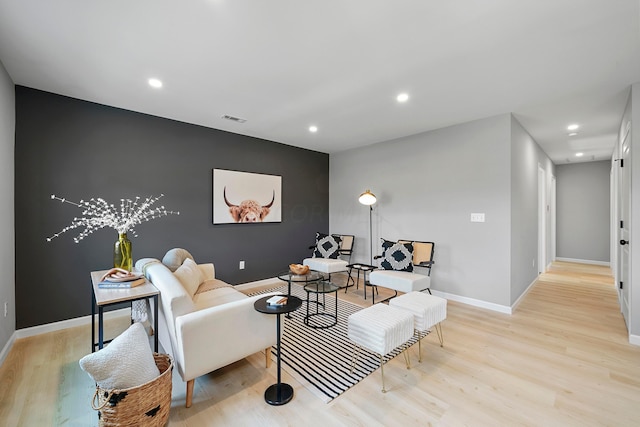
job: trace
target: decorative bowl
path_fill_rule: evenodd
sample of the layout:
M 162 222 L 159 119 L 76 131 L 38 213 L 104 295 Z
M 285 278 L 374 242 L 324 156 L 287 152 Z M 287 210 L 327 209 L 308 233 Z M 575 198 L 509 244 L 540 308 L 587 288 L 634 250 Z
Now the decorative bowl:
M 304 275 L 308 273 L 309 271 L 309 266 L 307 266 L 299 264 L 290 264 L 289 267 L 290 271 L 294 274 L 299 275 Z

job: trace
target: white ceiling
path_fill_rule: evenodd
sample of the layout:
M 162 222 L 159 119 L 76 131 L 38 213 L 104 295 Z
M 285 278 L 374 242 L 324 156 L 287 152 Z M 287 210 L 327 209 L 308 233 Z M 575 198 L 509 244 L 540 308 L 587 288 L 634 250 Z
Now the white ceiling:
M 245 0 L 0 0 L 0 59 L 16 84 L 95 102 L 315 150 L 331 153 L 511 111 L 556 163 L 609 159 L 631 84 L 640 81 L 640 0 Z M 146 85 L 149 77 L 161 78 L 165 86 L 158 90 Z M 569 138 L 566 126 L 571 123 L 580 123 L 579 135 Z M 220 118 L 226 114 L 248 119 L 243 125 Z M 411 99 L 402 105 L 394 100 L 399 92 L 408 92 Z M 314 135 L 307 130 L 312 123 L 320 128 Z M 582 160 L 575 157 L 577 150 L 586 153 Z

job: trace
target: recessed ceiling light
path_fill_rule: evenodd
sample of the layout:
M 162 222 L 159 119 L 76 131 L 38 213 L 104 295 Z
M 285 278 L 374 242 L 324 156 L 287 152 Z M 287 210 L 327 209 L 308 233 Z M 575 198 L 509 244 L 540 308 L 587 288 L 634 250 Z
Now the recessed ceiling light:
M 409 99 L 409 95 L 406 93 L 402 93 L 398 95 L 396 99 L 397 99 L 398 102 L 405 102 Z
M 574 155 L 577 157 L 582 157 L 584 154 L 585 153 L 579 152 Z
M 578 129 L 579 127 L 579 125 L 577 124 L 572 124 L 567 127 L 567 128 L 569 131 L 573 131 Z
M 576 132 L 572 132 L 567 135 L 569 136 L 575 136 L 579 133 Z
M 309 127 L 309 131 L 313 133 L 317 132 L 318 130 L 317 126 L 313 126 L 313 125 Z
M 157 88 L 161 88 L 163 85 L 162 81 L 161 81 L 158 79 L 154 78 L 151 78 L 148 80 L 148 84 L 152 87 Z

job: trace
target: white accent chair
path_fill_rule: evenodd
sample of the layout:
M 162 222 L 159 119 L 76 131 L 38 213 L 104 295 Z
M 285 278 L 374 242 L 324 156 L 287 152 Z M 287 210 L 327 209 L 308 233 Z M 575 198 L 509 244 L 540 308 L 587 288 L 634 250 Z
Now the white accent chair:
M 400 240 L 396 243 L 412 243 L 413 247 L 413 255 L 412 262 L 414 270 L 411 272 L 407 271 L 389 270 L 381 269 L 373 271 L 369 274 L 369 283 L 373 286 L 379 286 L 394 290 L 395 294 L 392 298 L 398 295 L 398 292 L 408 293 L 415 291 L 427 291 L 431 294 L 430 287 L 431 275 L 431 269 L 434 263 L 433 257 L 434 255 L 435 243 L 404 240 Z M 416 273 L 415 268 L 423 269 L 424 274 Z M 373 304 L 375 304 L 375 293 L 373 298 Z M 379 260 L 382 256 L 376 256 Z
M 328 275 L 328 280 L 330 280 L 333 273 L 344 272 L 348 270 L 347 266 L 350 262 L 351 256 L 353 249 L 354 239 L 354 235 L 348 235 L 332 234 L 332 236 L 338 236 L 341 240 L 337 259 L 330 258 L 314 257 L 303 259 L 303 265 L 309 266 L 310 270 L 314 270 Z M 315 245 L 309 248 L 314 249 Z

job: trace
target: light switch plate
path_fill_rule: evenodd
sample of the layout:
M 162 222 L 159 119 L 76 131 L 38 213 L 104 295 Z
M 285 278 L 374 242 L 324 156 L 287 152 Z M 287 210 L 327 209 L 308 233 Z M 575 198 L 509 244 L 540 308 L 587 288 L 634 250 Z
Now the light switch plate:
M 470 217 L 470 221 L 473 222 L 485 222 L 485 214 L 483 213 L 471 213 Z

